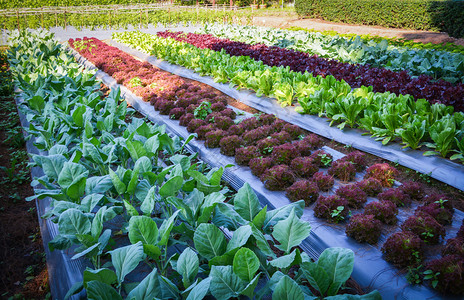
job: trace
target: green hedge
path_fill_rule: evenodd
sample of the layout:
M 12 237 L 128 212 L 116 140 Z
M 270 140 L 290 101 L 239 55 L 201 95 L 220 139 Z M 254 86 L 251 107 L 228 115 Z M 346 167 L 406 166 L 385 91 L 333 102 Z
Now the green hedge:
M 97 0 L 99 1 L 91 0 L 0 0 L 0 9 L 21 8 L 25 7 L 30 8 L 34 8 L 50 6 L 78 6 L 95 5 L 126 4 L 152 3 L 159 2 L 155 0 Z
M 328 21 L 356 24 L 373 25 L 388 27 L 413 29 L 420 30 L 443 31 L 454 37 L 464 37 L 464 1 L 444 1 L 422 0 L 295 0 L 295 9 L 298 15 L 315 18 L 321 18 Z

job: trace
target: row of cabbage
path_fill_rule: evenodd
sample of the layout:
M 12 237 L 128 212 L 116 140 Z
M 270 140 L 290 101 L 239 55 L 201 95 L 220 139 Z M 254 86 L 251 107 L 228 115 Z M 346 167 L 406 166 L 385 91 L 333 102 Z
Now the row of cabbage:
M 31 124 L 27 131 L 35 137 L 35 146 L 47 154 L 33 155 L 34 164 L 42 169 L 45 175 L 35 179 L 36 193 L 31 199 L 48 197 L 52 199 L 51 209 L 42 217 L 50 218 L 58 224 L 59 234 L 49 244 L 50 249 L 68 249 L 74 245 L 74 259 L 86 257 L 93 266 L 83 272 L 83 281 L 73 286 L 68 296 L 85 288 L 88 299 L 201 299 L 209 294 L 218 299 L 243 296 L 262 298 L 272 294 L 272 299 L 317 299 L 308 286 L 314 287 L 323 298 L 334 299 L 344 296 L 335 296 L 349 277 L 353 268 L 354 255 L 349 249 L 331 248 L 323 252 L 316 263 L 297 247 L 310 234 L 310 225 L 300 219 L 304 205 L 302 201 L 273 210 L 262 207 L 250 186 L 246 185 L 235 194 L 221 184 L 223 168 L 207 170 L 206 166 L 184 152 L 185 143 L 166 134 L 164 126 L 155 126 L 133 116 L 117 90 L 113 90 L 105 98 L 99 90 L 100 84 L 91 73 L 84 71 L 47 32 L 35 33 L 25 31 L 12 34 L 9 61 L 24 101 L 21 109 Z M 379 299 L 377 292 L 355 298 Z M 223 232 L 232 236 L 229 240 Z
M 436 79 L 442 79 L 452 82 L 464 82 L 464 54 L 430 49 L 414 49 L 390 45 L 386 39 L 379 42 L 362 40 L 361 37 L 347 38 L 341 36 L 325 35 L 319 32 L 296 31 L 253 26 L 247 26 L 215 23 L 207 25 L 196 32 L 201 33 L 207 33 L 237 41 L 249 43 L 261 43 L 266 45 L 292 49 L 347 63 L 358 64 L 368 64 L 374 67 L 383 68 L 395 71 L 407 70 L 412 76 L 428 75 Z
M 115 40 L 168 61 L 194 70 L 202 75 L 212 76 L 216 81 L 256 91 L 258 96 L 264 95 L 274 97 L 284 106 L 293 104 L 296 98 L 301 106 L 296 108 L 300 113 L 324 116 L 339 124 L 340 130 L 346 126 L 363 128 L 385 144 L 398 138 L 408 147 L 417 149 L 425 145 L 430 149 L 424 155 L 440 155 L 445 158 L 451 154 L 451 159 L 459 159 L 464 162 L 464 114 L 460 112 L 453 113 L 453 107 L 437 104 L 431 104 L 423 99 L 415 101 L 411 96 L 388 93 L 374 93 L 371 88 L 364 87 L 353 89 L 345 82 L 336 80 L 331 76 L 324 77 L 319 76 L 315 77 L 308 73 L 293 72 L 287 67 L 270 67 L 247 56 L 232 56 L 223 51 L 213 51 L 209 49 L 201 49 L 190 44 L 139 32 L 113 33 Z

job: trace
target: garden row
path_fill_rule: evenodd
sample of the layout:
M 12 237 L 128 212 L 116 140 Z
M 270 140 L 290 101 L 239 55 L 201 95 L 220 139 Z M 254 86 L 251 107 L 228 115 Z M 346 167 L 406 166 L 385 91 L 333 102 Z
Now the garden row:
M 38 13 L 30 14 L 5 16 L 2 24 L 3 28 L 9 30 L 30 28 L 34 29 L 41 28 L 63 27 L 72 26 L 80 30 L 87 28 L 93 30 L 97 28 L 111 28 L 115 29 L 124 28 L 128 28 L 131 24 L 135 27 L 148 27 L 151 23 L 156 26 L 181 25 L 181 26 L 194 23 L 198 24 L 224 22 L 251 23 L 251 14 L 247 11 L 236 11 L 181 9 L 182 8 L 165 9 L 161 8 L 142 11 L 126 10 L 122 9 L 116 10 L 109 10 L 95 13 L 95 12 Z
M 398 47 L 422 50 L 428 49 L 429 50 L 445 51 L 446 52 L 464 54 L 464 46 L 456 44 L 452 42 L 434 43 L 428 42 L 430 43 L 415 42 L 414 40 L 410 40 L 406 38 L 390 37 L 385 37 L 376 35 L 364 34 L 360 35 L 352 33 L 340 33 L 336 31 L 332 30 L 328 30 L 320 31 L 314 29 L 310 29 L 299 27 L 291 27 L 287 30 L 298 31 L 304 31 L 312 33 L 316 33 L 318 32 L 323 35 L 340 36 L 349 39 L 355 39 L 359 37 L 364 43 L 374 42 L 376 43 L 380 43 L 385 39 L 389 45 Z
M 401 228 L 423 241 L 430 244 L 438 243 L 444 235 L 444 225 L 450 224 L 454 212 L 447 197 L 443 195 L 431 194 L 423 199 L 424 192 L 419 184 L 412 182 L 406 182 L 398 188 L 384 189 L 392 186 L 397 172 L 394 168 L 386 164 L 377 164 L 368 168 L 362 181 L 346 185 L 344 183 L 354 180 L 356 172 L 362 172 L 366 165 L 364 154 L 358 151 L 353 152 L 342 158 L 333 162 L 331 155 L 321 150 L 316 150 L 321 144 L 321 140 L 315 135 L 304 135 L 300 128 L 277 119 L 272 115 L 262 115 L 245 119 L 235 124 L 235 112 L 226 107 L 227 102 L 213 94 L 193 86 L 188 86 L 178 89 L 172 86 L 159 90 L 158 85 L 153 82 L 150 71 L 157 70 L 145 63 L 137 61 L 118 49 L 107 45 L 95 38 L 85 38 L 81 40 L 69 40 L 70 45 L 76 49 L 85 57 L 143 99 L 150 102 L 163 115 L 169 115 L 170 119 L 180 119 L 180 126 L 186 126 L 188 131 L 196 133 L 199 140 L 205 140 L 205 146 L 211 148 L 220 148 L 222 154 L 235 157 L 236 164 L 250 166 L 252 173 L 260 178 L 268 190 L 285 190 L 288 198 L 292 201 L 303 199 L 308 207 L 315 203 L 312 208 L 317 217 L 325 218 L 330 222 L 339 222 L 347 219 L 349 213 L 366 208 L 363 213 L 352 216 L 346 228 L 346 233 L 360 242 L 377 243 L 382 232 L 382 223 L 388 225 L 397 224 L 398 207 L 410 207 L 413 199 L 425 204 L 417 208 L 417 214 L 411 216 L 402 224 Z M 399 234 L 394 234 L 384 245 L 383 249 L 386 259 L 396 265 L 404 267 L 404 261 L 414 264 L 422 262 L 422 248 L 409 251 L 409 243 L 404 247 L 397 243 Z M 331 190 L 334 184 L 334 176 L 338 181 L 338 188 L 333 195 L 326 196 L 318 193 Z M 439 290 L 446 292 L 452 291 L 452 286 L 440 281 Z M 380 201 L 371 201 L 365 206 L 369 197 L 377 197 Z M 462 264 L 462 257 L 456 257 L 455 262 Z M 458 283 L 460 274 L 456 272 L 454 279 Z M 398 263 L 399 257 L 405 260 Z M 421 241 L 417 247 L 423 247 Z
M 338 127 L 342 129 L 346 126 L 365 129 L 385 144 L 400 137 L 406 147 L 417 149 L 424 145 L 435 150 L 423 153 L 427 155 L 439 154 L 444 157 L 454 152 L 452 159 L 463 159 L 463 112 L 453 113 L 453 108 L 442 104 L 431 104 L 422 98 L 414 102 L 411 96 L 396 95 L 389 93 L 373 93 L 371 88 L 362 87 L 352 91 L 349 85 L 330 76 L 324 78 L 320 76 L 314 77 L 308 72 L 303 73 L 295 72 L 283 67 L 270 67 L 247 56 L 232 56 L 222 51 L 213 51 L 209 49 L 201 49 L 186 43 L 137 32 L 113 33 L 113 39 L 168 61 L 194 70 L 202 75 L 211 75 L 216 81 L 228 82 L 241 88 L 246 88 L 256 91 L 257 96 L 266 95 L 275 97 L 283 106 L 292 104 L 295 97 L 300 105 L 299 112 L 325 116 L 339 123 Z
M 434 80 L 443 79 L 453 83 L 464 82 L 464 54 L 425 49 L 421 50 L 394 46 L 390 45 L 388 41 L 383 39 L 377 43 L 373 41 L 366 42 L 359 36 L 350 39 L 340 36 L 327 35 L 315 32 L 287 30 L 261 27 L 222 24 L 206 25 L 195 32 L 200 33 L 211 34 L 218 37 L 246 43 L 261 44 L 299 51 L 329 59 L 333 59 L 345 63 L 367 65 L 371 67 L 382 68 L 397 72 L 406 71 L 412 76 L 428 75 Z M 356 84 L 348 82 L 352 85 Z
M 464 4 L 460 1 L 413 0 L 402 1 L 388 0 L 380 2 L 373 0 L 364 0 L 360 1 L 354 0 L 345 1 L 337 0 L 317 0 L 313 1 L 299 0 L 295 2 L 295 9 L 298 15 L 315 18 L 321 18 L 327 21 L 341 22 L 353 24 L 374 25 L 386 27 L 403 28 L 407 28 L 419 30 L 431 30 L 445 32 L 454 37 L 464 37 Z
M 226 299 L 242 295 L 261 298 L 271 294 L 274 299 L 284 299 L 290 295 L 292 299 L 316 299 L 310 289 L 322 297 L 336 295 L 351 274 L 354 256 L 351 250 L 334 247 L 323 252 L 318 262 L 311 262 L 308 256 L 297 247 L 310 234 L 310 224 L 301 220 L 303 201 L 272 210 L 262 207 L 249 185 L 245 185 L 237 193 L 230 191 L 220 183 L 224 168 L 209 170 L 192 156 L 182 154 L 185 144 L 165 134 L 163 126 L 154 126 L 132 116 L 118 90 L 113 90 L 106 97 L 99 92 L 100 83 L 94 79 L 91 73 L 84 72 L 53 38 L 47 33 L 34 34 L 24 31 L 12 35 L 12 46 L 9 59 L 19 87 L 25 100 L 21 108 L 31 123 L 28 132 L 35 137 L 35 145 L 49 154 L 32 156 L 35 164 L 43 169 L 44 175 L 35 179 L 37 198 L 51 197 L 52 206 L 44 218 L 52 218 L 58 224 L 59 234 L 48 246 L 52 249 L 67 249 L 76 244 L 73 259 L 85 257 L 94 266 L 83 271 L 83 282 L 74 286 L 69 295 L 85 287 L 88 299 L 131 299 L 174 298 L 201 299 L 209 294 L 218 299 Z M 171 75 L 158 71 L 157 80 L 150 83 L 156 86 L 172 83 L 175 78 Z M 377 292 L 353 298 L 380 298 Z M 187 85 L 177 79 L 180 88 Z M 227 239 L 223 229 L 231 238 Z
M 276 66 L 289 67 L 292 71 L 301 73 L 308 72 L 315 76 L 334 76 L 337 80 L 347 82 L 352 88 L 367 87 L 372 87 L 373 91 L 381 93 L 388 92 L 405 95 L 410 94 L 416 99 L 423 98 L 433 103 L 441 103 L 454 106 L 457 111 L 463 110 L 464 100 L 463 101 L 464 83 L 453 85 L 445 81 L 433 82 L 429 76 L 422 76 L 413 80 L 406 72 L 394 72 L 386 69 L 342 63 L 310 55 L 306 53 L 278 47 L 270 47 L 263 44 L 250 45 L 250 44 L 217 38 L 208 34 L 200 34 L 166 31 L 157 33 L 158 36 L 165 38 L 169 37 L 179 41 L 188 43 L 202 49 L 206 48 L 216 51 L 224 50 L 228 54 L 232 56 L 248 56 L 269 66 Z

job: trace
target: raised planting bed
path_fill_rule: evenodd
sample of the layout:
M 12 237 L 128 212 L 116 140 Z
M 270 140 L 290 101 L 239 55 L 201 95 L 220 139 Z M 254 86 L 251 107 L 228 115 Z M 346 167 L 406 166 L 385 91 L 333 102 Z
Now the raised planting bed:
M 408 223 L 404 221 L 414 213 L 414 209 L 419 206 L 420 202 L 416 201 L 411 205 L 411 197 L 417 199 L 418 195 L 422 195 L 420 188 L 412 183 L 406 183 L 400 187 L 394 180 L 396 172 L 394 168 L 385 164 L 376 164 L 362 173 L 363 165 L 363 154 L 355 152 L 346 156 L 332 149 L 324 148 L 328 153 L 315 152 L 309 147 L 305 156 L 312 159 L 310 164 L 329 162 L 330 155 L 336 158 L 330 169 L 326 168 L 323 173 L 328 172 L 346 181 L 360 180 L 364 177 L 374 179 L 354 185 L 347 184 L 336 179 L 335 184 L 336 188 L 332 188 L 329 192 L 324 192 L 316 204 L 311 204 L 311 200 L 315 199 L 314 190 L 319 188 L 315 179 L 308 182 L 296 181 L 296 177 L 301 176 L 306 172 L 316 172 L 317 168 L 304 168 L 304 160 L 294 162 L 295 158 L 283 155 L 289 147 L 297 147 L 299 140 L 273 147 L 270 155 L 266 155 L 266 150 L 259 155 L 263 157 L 261 162 L 264 166 L 266 158 L 279 161 L 279 165 L 271 168 L 263 174 L 263 184 L 250 174 L 249 168 L 245 167 L 228 168 L 225 172 L 227 178 L 231 178 L 232 185 L 236 184 L 240 186 L 245 182 L 250 182 L 262 201 L 272 207 L 278 207 L 290 203 L 288 200 L 284 200 L 284 192 L 271 192 L 267 189 L 281 189 L 288 177 L 299 185 L 287 188 L 287 196 L 301 198 L 296 191 L 306 191 L 308 208 L 304 208 L 303 219 L 317 225 L 310 237 L 311 243 L 307 244 L 303 243 L 302 248 L 317 256 L 319 251 L 329 245 L 342 245 L 354 249 L 356 253 L 360 254 L 361 263 L 355 265 L 355 277 L 361 284 L 369 284 L 379 271 L 390 268 L 388 264 L 379 260 L 381 255 L 379 242 L 376 246 L 369 246 L 361 245 L 344 236 L 344 225 L 329 225 L 314 217 L 313 211 L 320 216 L 327 216 L 332 222 L 341 221 L 347 216 L 349 206 L 353 214 L 357 212 L 361 212 L 365 202 L 376 202 L 372 196 L 382 192 L 379 196 L 380 201 L 396 206 L 407 206 L 406 210 L 400 207 L 399 224 Z M 162 109 L 168 105 L 164 102 L 171 103 L 170 111 L 178 109 L 177 104 L 184 105 L 185 99 L 183 90 L 194 90 L 192 86 L 182 86 L 174 91 L 169 90 L 170 86 L 165 89 L 152 99 L 156 108 L 160 109 L 160 113 L 153 111 L 150 105 L 139 97 L 134 96 L 127 88 L 121 87 L 134 107 L 153 120 L 160 120 L 180 136 L 189 136 L 186 128 L 180 127 L 175 119 L 179 116 Z M 250 145 L 241 148 L 238 145 L 235 149 L 235 161 L 228 157 L 222 156 L 220 152 L 231 153 L 222 149 L 211 149 L 207 139 L 205 147 L 202 142 L 192 141 L 192 142 L 200 156 L 218 166 L 223 166 L 235 162 L 244 163 L 253 159 L 253 155 L 249 155 L 241 152 L 249 150 L 253 147 L 264 150 L 270 146 L 262 143 L 269 141 L 256 139 L 255 143 L 251 142 L 254 137 L 259 137 L 261 133 L 252 128 L 248 128 L 248 132 L 237 137 Z M 95 39 L 92 41 L 87 38 L 87 42 L 96 46 L 91 53 L 82 49 L 82 53 L 97 63 L 101 61 L 100 67 L 111 71 L 110 67 L 117 68 L 116 64 L 101 58 L 109 52 L 113 58 L 127 55 L 107 46 Z M 381 290 L 381 292 L 391 296 L 404 293 L 411 297 L 421 297 L 430 292 L 424 287 L 418 290 L 407 288 L 403 290 L 405 278 L 396 278 L 398 285 L 397 289 L 393 290 L 390 284 L 389 290 Z M 382 212 L 382 208 L 370 206 L 371 213 L 366 217 L 371 221 L 373 215 L 387 224 L 394 223 L 395 216 L 389 216 Z M 139 89 L 129 85 L 135 74 L 121 74 L 120 82 L 128 83 L 129 89 L 140 95 L 146 95 L 149 85 L 141 85 Z M 191 131 L 202 126 L 213 125 L 209 130 L 213 134 L 215 121 L 211 121 L 207 123 L 193 115 L 188 122 Z M 453 225 L 448 227 L 448 237 L 454 237 L 463 217 L 462 212 L 457 212 L 453 220 Z M 390 282 L 395 276 L 397 271 L 385 271 L 376 281 L 376 285 L 382 286 L 383 282 Z M 272 121 L 275 127 L 273 116 L 263 115 L 254 119 L 259 129 L 264 130 L 265 124 L 260 122 Z M 385 226 L 382 230 L 381 242 L 385 241 L 389 234 L 398 230 L 399 226 Z M 323 204 L 325 196 L 334 198 L 333 194 L 339 194 L 335 197 L 344 198 L 333 207 Z M 196 100 L 197 105 L 193 110 L 198 112 L 197 108 L 202 108 L 207 101 L 200 101 L 208 90 L 196 89 L 197 94 L 204 95 Z M 361 231 L 354 225 L 348 225 L 350 234 L 356 238 L 362 240 L 362 235 L 355 233 Z M 116 80 L 99 71 L 100 76 L 111 86 L 116 86 Z M 256 165 L 251 162 L 251 171 L 259 172 L 259 161 Z M 253 122 L 253 118 L 249 118 L 239 123 L 248 126 Z M 310 141 L 316 140 L 315 135 L 301 140 L 310 145 Z M 357 223 L 362 225 L 362 217 L 353 217 L 353 224 L 359 219 Z M 299 175 L 291 174 L 292 162 Z M 374 244 L 378 241 L 373 239 L 370 234 L 366 240 Z M 222 139 L 226 140 L 233 135 L 229 135 L 222 138 L 216 146 L 221 146 Z M 275 175 L 281 176 L 286 172 L 290 175 L 275 180 Z M 448 203 L 445 198 L 438 196 L 442 203 Z M 395 184 L 396 188 L 388 191 L 387 188 Z M 432 203 L 436 202 L 433 195 L 429 195 Z M 298 128 L 292 128 L 291 133 L 298 132 Z M 240 130 L 236 127 L 230 126 L 231 130 Z M 291 161 L 290 167 L 283 163 Z M 430 236 L 430 234 L 418 234 L 422 236 Z M 181 123 L 186 120 L 180 117 Z M 377 267 L 373 268 L 374 260 Z M 86 65 L 91 67 L 88 63 L 83 60 Z M 214 115 L 218 120 L 220 115 Z M 292 138 L 287 131 L 288 138 Z M 142 82 L 145 78 L 139 78 Z M 208 119 L 207 113 L 204 118 Z M 70 43 L 75 45 L 76 41 Z M 362 192 L 367 194 L 361 196 Z M 380 220 L 374 223 L 379 224 Z M 200 136 L 202 132 L 197 132 Z
M 230 96 L 265 113 L 275 114 L 279 118 L 298 125 L 302 128 L 339 142 L 353 146 L 353 147 L 405 166 L 424 174 L 428 174 L 432 177 L 448 184 L 462 190 L 464 189 L 464 169 L 462 165 L 436 157 L 426 157 L 422 156 L 423 152 L 403 149 L 398 145 L 393 144 L 389 145 L 384 145 L 369 138 L 362 135 L 364 131 L 353 129 L 345 128 L 343 132 L 328 125 L 326 120 L 318 117 L 306 115 L 300 115 L 291 108 L 281 108 L 277 102 L 265 97 L 258 97 L 253 93 L 246 91 L 233 89 L 226 85 L 215 82 L 212 78 L 204 76 L 200 76 L 194 72 L 189 70 L 166 62 L 136 50 L 131 49 L 121 44 L 114 44 L 118 47 L 165 70 L 181 76 L 203 82 L 220 90 Z M 141 47 L 141 51 L 148 51 L 146 47 Z M 137 40 L 134 40 L 134 48 Z
M 282 298 L 292 294 L 294 299 L 318 299 L 315 295 L 332 296 L 345 291 L 344 284 L 351 274 L 355 254 L 349 249 L 333 248 L 323 251 L 318 261 L 314 263 L 302 249 L 302 242 L 310 235 L 311 225 L 301 219 L 305 202 L 300 201 L 274 209 L 262 206 L 248 183 L 236 192 L 223 185 L 221 180 L 225 167 L 211 169 L 184 151 L 190 138 L 183 141 L 166 133 L 166 126 L 153 125 L 132 115 L 128 103 L 139 109 L 137 102 L 123 102 L 118 88 L 105 95 L 99 91 L 100 83 L 90 73 L 84 72 L 53 38 L 47 33 L 20 32 L 12 36 L 13 47 L 10 58 L 24 99 L 20 105 L 30 123 L 29 130 L 35 146 L 44 152 L 33 156 L 34 163 L 43 170 L 43 175 L 35 179 L 36 195 L 42 205 L 50 201 L 44 219 L 56 222 L 59 231 L 48 244 L 50 250 L 65 249 L 51 252 L 61 256 L 59 266 L 65 269 L 71 265 L 65 261 L 82 259 L 90 268 L 66 269 L 55 298 L 65 298 L 61 292 L 75 282 L 68 295 L 84 289 L 88 299 L 200 299 L 211 296 L 220 300 L 236 297 Z M 380 299 L 380 295 L 375 291 L 367 295 L 350 295 L 355 299 Z M 314 268 L 324 270 L 325 276 L 321 279 Z M 33 66 L 34 60 L 42 63 Z M 322 282 L 330 283 L 322 287 Z
M 464 59 L 463 47 L 457 45 L 455 49 L 448 44 L 450 50 L 461 50 L 454 53 L 444 50 L 446 46 L 442 45 L 417 43 L 416 45 L 422 45 L 424 49 L 393 45 L 391 39 L 377 37 L 376 41 L 367 40 L 367 36 L 361 36 L 353 35 L 346 37 L 335 32 L 330 33 L 312 32 L 308 30 L 281 29 L 253 26 L 244 26 L 232 24 L 207 24 L 202 28 L 198 29 L 196 33 L 210 34 L 219 37 L 250 44 L 262 44 L 295 50 L 325 58 L 347 63 L 366 65 L 378 68 L 386 68 L 393 71 L 404 71 L 413 76 L 427 75 L 435 79 L 442 79 L 454 83 L 464 81 L 464 67 L 461 63 Z

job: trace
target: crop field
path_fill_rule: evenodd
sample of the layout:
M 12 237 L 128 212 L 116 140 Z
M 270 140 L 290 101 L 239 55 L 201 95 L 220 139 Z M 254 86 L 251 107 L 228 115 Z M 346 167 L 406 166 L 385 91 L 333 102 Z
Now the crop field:
M 367 36 L 346 36 L 296 29 L 274 29 L 247 25 L 250 16 L 218 11 L 205 18 L 197 12 L 177 15 L 133 15 L 148 24 L 160 17 L 163 21 L 141 31 L 104 29 L 84 31 L 10 30 L 6 64 L 12 78 L 1 84 L 11 92 L 13 81 L 16 91 L 15 99 L 27 141 L 34 194 L 26 199 L 36 204 L 46 254 L 52 298 L 64 299 L 392 299 L 400 297 L 414 299 L 463 297 L 464 285 L 464 46 L 422 44 Z M 11 20 L 7 28 L 22 27 Z

